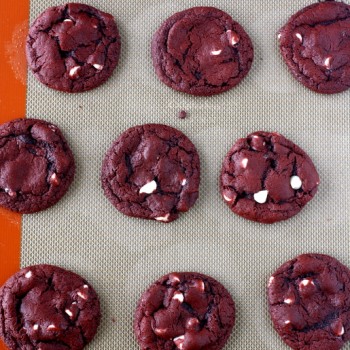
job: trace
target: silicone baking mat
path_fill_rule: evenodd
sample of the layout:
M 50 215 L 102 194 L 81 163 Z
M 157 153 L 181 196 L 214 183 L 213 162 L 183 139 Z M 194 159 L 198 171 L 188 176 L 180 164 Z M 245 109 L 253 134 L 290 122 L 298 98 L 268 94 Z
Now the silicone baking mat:
M 54 207 L 44 212 L 22 217 L 21 266 L 40 263 L 50 263 L 70 269 L 84 276 L 93 284 L 101 299 L 103 318 L 98 334 L 88 349 L 138 349 L 132 330 L 134 307 L 143 290 L 159 276 L 172 271 L 196 271 L 210 275 L 225 285 L 235 299 L 237 310 L 236 326 L 225 349 L 287 349 L 273 329 L 267 312 L 266 285 L 270 274 L 285 261 L 303 252 L 328 253 L 350 267 L 349 225 L 350 219 L 350 125 L 349 112 L 350 92 L 329 96 L 313 93 L 299 84 L 291 77 L 278 52 L 277 31 L 295 11 L 314 2 L 309 0 L 279 1 L 242 0 L 238 1 L 218 0 L 155 0 L 123 1 L 98 0 L 84 2 L 114 15 L 122 36 L 122 55 L 119 65 L 111 79 L 100 88 L 81 94 L 67 94 L 48 89 L 28 73 L 26 107 L 26 116 L 46 119 L 60 126 L 71 146 L 77 161 L 76 178 L 67 195 Z M 113 140 L 129 126 L 151 122 L 168 124 L 184 132 L 197 147 L 201 160 L 201 175 L 200 197 L 195 206 L 175 222 L 168 224 L 129 218 L 116 211 L 103 195 L 100 184 L 100 170 L 103 157 Z M 226 93 L 209 98 L 193 97 L 173 91 L 161 83 L 154 74 L 150 52 L 151 36 L 166 18 L 176 12 L 193 6 L 215 6 L 227 12 L 245 27 L 254 44 L 255 58 L 250 74 L 238 87 Z M 257 130 L 278 131 L 306 150 L 313 160 L 321 176 L 319 191 L 313 201 L 297 216 L 285 222 L 269 225 L 253 223 L 233 214 L 223 201 L 218 189 L 218 179 L 223 159 L 235 140 Z M 60 3 L 42 0 L 30 2 L 30 23 L 46 8 Z M 189 112 L 185 120 L 177 118 L 180 110 Z

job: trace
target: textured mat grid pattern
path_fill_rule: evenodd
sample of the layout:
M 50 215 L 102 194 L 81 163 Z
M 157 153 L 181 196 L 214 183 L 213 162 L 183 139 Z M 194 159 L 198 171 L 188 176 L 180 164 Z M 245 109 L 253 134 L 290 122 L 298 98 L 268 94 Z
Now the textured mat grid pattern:
M 153 280 L 168 272 L 190 270 L 209 274 L 226 286 L 236 301 L 237 309 L 237 324 L 225 349 L 287 349 L 272 328 L 267 311 L 265 290 L 269 275 L 284 261 L 302 252 L 317 252 L 331 254 L 350 267 L 349 240 L 350 202 L 350 145 L 349 92 L 334 96 L 324 96 L 313 93 L 297 83 L 288 72 L 278 53 L 276 32 L 293 12 L 313 2 L 308 0 L 284 1 L 269 1 L 247 0 L 241 1 L 209 0 L 187 2 L 170 0 L 114 1 L 84 1 L 114 15 L 122 35 L 122 54 L 120 63 L 111 79 L 102 87 L 83 94 L 64 94 L 47 88 L 35 80 L 31 73 L 28 78 L 27 116 L 43 118 L 59 125 L 67 138 L 76 157 L 77 167 L 76 179 L 67 195 L 53 208 L 41 213 L 23 217 L 22 266 L 38 263 L 53 263 L 72 270 L 86 277 L 94 286 L 101 297 L 103 318 L 100 330 L 90 349 L 138 349 L 132 331 L 134 307 L 141 293 Z M 115 138 L 128 127 L 149 122 L 166 123 L 183 131 L 197 147 L 201 158 L 202 175 L 200 198 L 193 209 L 170 225 L 128 218 L 116 211 L 103 195 L 99 180 L 101 163 L 107 149 Z M 224 94 L 209 98 L 195 98 L 173 91 L 158 81 L 153 71 L 149 49 L 152 36 L 162 21 L 175 12 L 196 5 L 216 6 L 227 12 L 244 26 L 254 43 L 255 59 L 250 74 L 238 87 Z M 231 213 L 218 192 L 218 179 L 223 158 L 236 139 L 256 130 L 278 131 L 306 150 L 317 167 L 322 181 L 317 196 L 298 216 L 288 221 L 270 226 L 256 224 L 242 219 Z M 58 5 L 53 1 L 42 1 L 31 2 L 31 21 L 48 6 Z M 177 119 L 178 112 L 184 109 L 188 112 L 188 118 L 184 120 Z

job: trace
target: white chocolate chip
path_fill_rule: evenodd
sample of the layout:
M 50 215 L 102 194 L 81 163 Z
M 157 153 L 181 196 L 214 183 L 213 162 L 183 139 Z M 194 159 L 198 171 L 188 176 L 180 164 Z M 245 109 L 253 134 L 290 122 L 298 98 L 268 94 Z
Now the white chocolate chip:
M 213 50 L 212 52 L 211 50 L 211 55 L 215 55 L 216 56 L 220 54 L 221 54 L 222 50 Z
M 25 278 L 29 279 L 30 278 L 32 277 L 32 273 L 33 272 L 29 271 L 25 274 Z
M 4 189 L 7 194 L 11 197 L 16 197 L 16 192 L 15 192 L 8 188 L 6 188 Z
M 306 280 L 302 280 L 300 283 L 300 285 L 305 286 L 306 286 L 311 282 L 309 280 L 305 279 Z
M 274 276 L 272 276 L 269 278 L 268 287 L 270 287 L 274 280 L 275 279 Z
M 55 186 L 58 186 L 60 182 L 56 173 L 53 173 L 51 177 L 50 178 L 50 183 Z
M 232 38 L 231 42 L 232 46 L 236 45 L 239 41 L 238 37 L 232 37 Z
M 67 309 L 65 309 L 65 313 L 68 314 L 71 318 L 73 316 L 73 312 L 71 310 Z
M 161 217 L 156 217 L 155 220 L 164 222 L 168 222 L 169 220 L 170 214 L 166 214 L 165 216 Z
M 34 324 L 33 329 L 34 331 L 38 330 L 39 326 L 38 324 Z
M 186 328 L 192 328 L 198 325 L 199 324 L 199 320 L 196 318 L 189 318 L 186 323 Z
M 277 37 L 279 41 L 281 39 L 282 35 L 280 32 Z
M 234 32 L 230 30 L 229 30 L 226 32 L 228 36 L 228 40 L 229 40 L 232 46 L 237 45 L 235 44 L 239 43 L 240 39 L 237 33 Z
M 295 190 L 299 190 L 302 186 L 302 182 L 299 176 L 292 176 L 290 179 L 290 183 L 291 187 Z
M 173 284 L 179 284 L 180 282 L 180 278 L 178 274 L 171 274 L 169 277 L 169 281 Z
M 87 285 L 83 285 L 84 290 L 85 289 L 88 289 L 90 287 Z
M 286 325 L 291 323 L 291 321 L 289 320 L 287 320 L 284 322 Z
M 104 66 L 96 63 L 92 65 L 94 66 L 93 67 L 98 70 L 102 70 Z
M 253 135 L 252 138 L 257 139 L 259 139 L 259 136 L 257 135 Z
M 70 19 L 66 19 L 62 22 L 74 22 Z
M 69 76 L 72 78 L 74 78 L 78 77 L 78 70 L 80 70 L 80 66 L 76 66 L 72 68 L 71 68 L 69 72 Z
M 223 193 L 224 200 L 230 203 L 234 202 L 233 201 L 233 198 L 231 198 L 227 196 L 224 194 Z
M 329 57 L 327 57 L 324 61 L 324 65 L 328 70 L 330 67 L 330 62 L 332 58 L 330 55 Z
M 187 179 L 183 179 L 181 183 L 182 186 L 185 186 L 187 182 Z
M 344 336 L 345 330 L 341 319 L 337 319 L 331 324 L 331 328 L 333 332 L 336 336 L 341 337 L 343 334 Z
M 301 34 L 300 33 L 296 33 L 295 35 L 301 43 L 303 42 L 303 38 Z
M 149 182 L 140 188 L 139 192 L 140 194 L 144 193 L 149 194 L 153 193 L 157 188 L 157 184 L 156 181 L 152 180 L 154 181 Z
M 172 299 L 175 300 L 177 300 L 181 303 L 183 303 L 184 299 L 184 295 L 180 292 L 176 291 L 174 294 Z
M 94 24 L 92 27 L 96 29 L 97 27 L 98 26 Z
M 180 335 L 182 336 L 179 336 L 173 339 L 173 341 L 177 347 L 178 349 L 182 350 L 183 348 L 184 339 L 184 335 Z
M 84 293 L 78 292 L 77 295 L 81 298 L 85 300 L 87 300 L 87 299 L 86 295 L 82 294 Z
M 244 158 L 243 160 L 242 158 L 241 164 L 242 168 L 246 169 L 247 167 L 248 162 L 248 158 Z
M 289 305 L 293 303 L 293 300 L 290 298 L 286 298 L 285 300 L 284 298 L 284 303 L 286 304 L 290 304 Z
M 154 333 L 159 336 L 160 336 L 164 335 L 167 331 L 167 329 L 162 329 L 156 328 L 155 330 L 154 328 Z
M 200 292 L 204 292 L 205 288 L 205 285 L 203 281 L 199 279 L 197 280 L 195 280 L 195 286 Z
M 254 194 L 254 200 L 258 203 L 262 204 L 266 203 L 266 201 L 268 196 L 268 192 L 267 190 L 263 190 L 261 191 L 260 191 Z
M 73 301 L 72 305 L 76 305 L 78 303 L 74 302 Z
M 299 288 L 305 287 L 309 285 L 310 284 L 314 285 L 314 282 L 312 280 L 308 279 L 303 279 L 299 284 Z
M 47 329 L 48 330 L 56 330 L 57 329 L 55 325 L 52 324 L 48 326 Z

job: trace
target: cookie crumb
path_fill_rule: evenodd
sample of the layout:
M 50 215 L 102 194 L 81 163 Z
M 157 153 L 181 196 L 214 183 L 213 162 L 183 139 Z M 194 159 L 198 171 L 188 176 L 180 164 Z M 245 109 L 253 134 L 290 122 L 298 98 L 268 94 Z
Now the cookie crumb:
M 181 119 L 185 119 L 187 116 L 187 112 L 185 110 L 181 110 L 178 115 L 179 118 Z

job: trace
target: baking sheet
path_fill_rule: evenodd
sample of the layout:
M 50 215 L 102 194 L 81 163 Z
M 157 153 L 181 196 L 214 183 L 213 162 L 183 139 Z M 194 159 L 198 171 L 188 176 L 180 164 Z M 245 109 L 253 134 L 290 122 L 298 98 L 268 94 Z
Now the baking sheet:
M 122 37 L 122 55 L 119 65 L 111 79 L 103 87 L 81 94 L 65 94 L 47 88 L 36 81 L 32 74 L 28 74 L 27 117 L 43 118 L 59 125 L 70 143 L 77 162 L 76 178 L 68 194 L 53 208 L 41 213 L 23 216 L 21 265 L 51 263 L 70 269 L 84 276 L 93 284 L 101 298 L 103 317 L 100 330 L 88 349 L 138 349 L 132 329 L 134 307 L 142 291 L 159 276 L 172 271 L 196 271 L 211 275 L 225 285 L 235 300 L 237 308 L 236 327 L 225 349 L 287 349 L 273 329 L 267 311 L 266 284 L 270 274 L 285 261 L 300 253 L 315 252 L 330 254 L 350 266 L 349 242 L 350 146 L 349 92 L 331 96 L 315 94 L 297 83 L 290 75 L 278 52 L 276 32 L 294 12 L 313 2 L 308 0 L 282 1 L 243 0 L 239 1 L 218 0 L 208 1 L 155 0 L 121 1 L 100 0 L 84 2 L 115 15 Z M 116 211 L 103 194 L 100 184 L 100 167 L 105 153 L 114 139 L 127 128 L 134 125 L 153 122 L 168 124 L 184 132 L 197 147 L 201 160 L 200 198 L 192 209 L 171 224 L 129 218 Z M 215 6 L 227 12 L 245 27 L 254 44 L 255 58 L 250 74 L 238 87 L 226 93 L 209 98 L 193 97 L 173 91 L 161 83 L 154 74 L 150 53 L 151 36 L 166 18 L 176 12 L 193 6 Z M 218 188 L 218 180 L 223 159 L 235 140 L 257 130 L 278 131 L 306 150 L 313 160 L 321 176 L 319 191 L 313 201 L 297 216 L 285 222 L 269 225 L 253 223 L 234 215 L 222 200 Z M 31 1 L 31 23 L 44 9 L 60 3 L 43 1 Z M 180 110 L 188 111 L 188 117 L 182 120 L 177 117 Z

